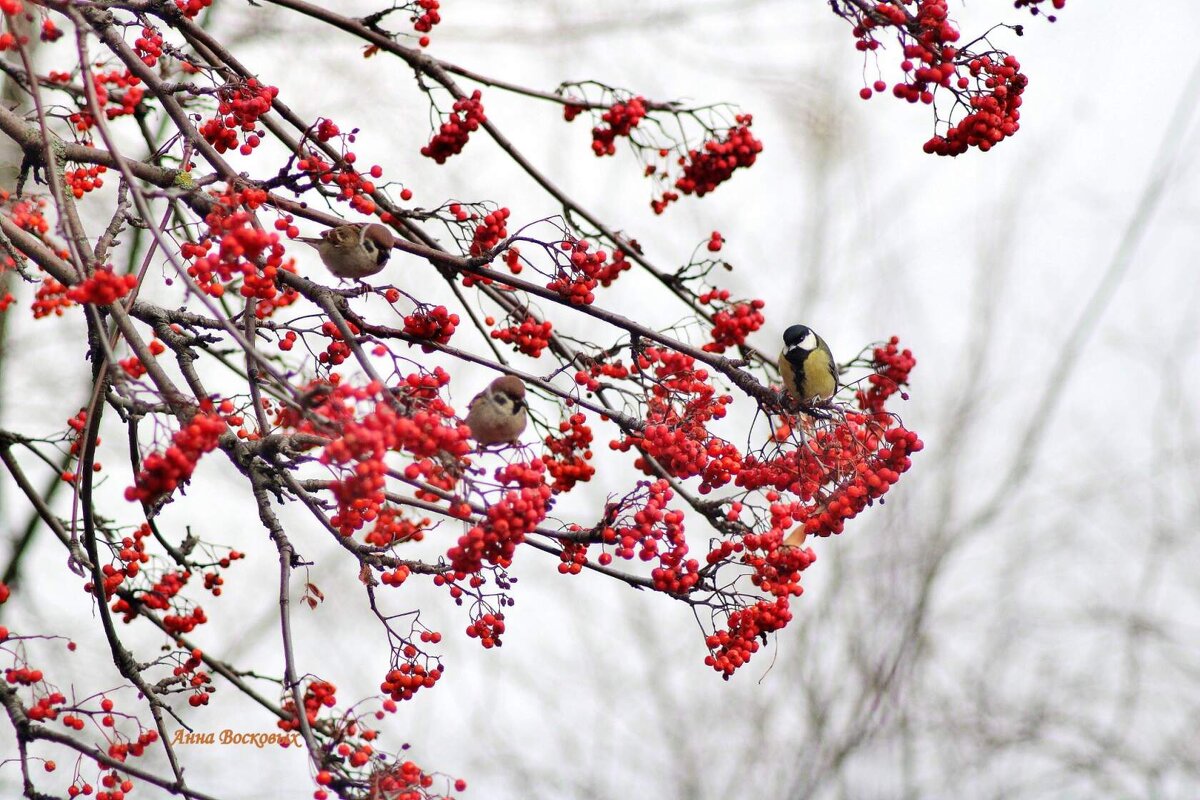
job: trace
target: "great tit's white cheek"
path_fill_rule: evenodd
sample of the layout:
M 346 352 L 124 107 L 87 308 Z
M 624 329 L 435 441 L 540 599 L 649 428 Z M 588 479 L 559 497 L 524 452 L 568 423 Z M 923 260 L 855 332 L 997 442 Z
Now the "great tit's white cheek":
M 797 343 L 794 347 L 805 351 L 815 350 L 817 347 L 817 340 L 815 334 L 810 331 L 801 341 Z

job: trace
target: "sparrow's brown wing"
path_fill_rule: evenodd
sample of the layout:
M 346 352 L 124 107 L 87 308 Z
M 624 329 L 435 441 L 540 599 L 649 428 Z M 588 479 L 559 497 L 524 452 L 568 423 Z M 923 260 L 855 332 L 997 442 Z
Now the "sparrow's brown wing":
M 326 230 L 321 233 L 321 237 L 338 247 L 342 247 L 356 242 L 361 243 L 362 231 L 362 226 L 355 224 L 349 224 Z

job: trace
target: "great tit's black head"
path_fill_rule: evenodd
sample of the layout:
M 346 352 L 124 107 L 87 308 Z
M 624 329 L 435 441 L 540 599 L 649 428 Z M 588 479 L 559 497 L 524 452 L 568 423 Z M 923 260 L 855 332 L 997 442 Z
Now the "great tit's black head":
M 805 325 L 795 324 L 786 329 L 783 336 L 785 353 L 797 351 L 810 352 L 818 347 L 818 340 L 815 333 Z

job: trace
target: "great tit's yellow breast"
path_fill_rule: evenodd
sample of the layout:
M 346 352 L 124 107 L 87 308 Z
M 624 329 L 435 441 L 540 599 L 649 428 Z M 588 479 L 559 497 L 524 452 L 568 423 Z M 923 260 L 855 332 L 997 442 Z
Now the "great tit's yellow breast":
M 794 369 L 785 354 L 781 354 L 778 359 L 777 363 L 781 376 L 784 388 L 787 393 L 796 399 L 800 399 L 800 391 L 796 384 Z
M 802 400 L 807 401 L 815 397 L 826 400 L 832 397 L 836 390 L 836 381 L 831 368 L 831 360 L 827 352 L 819 348 L 808 354 L 803 365 L 804 380 Z

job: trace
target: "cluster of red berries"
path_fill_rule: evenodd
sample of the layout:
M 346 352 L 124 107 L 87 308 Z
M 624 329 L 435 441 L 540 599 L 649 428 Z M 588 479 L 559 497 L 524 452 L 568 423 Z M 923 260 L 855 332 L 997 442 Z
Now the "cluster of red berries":
M 589 462 L 593 456 L 591 446 L 593 435 L 584 414 L 577 412 L 559 423 L 559 437 L 549 433 L 544 440 L 549 453 L 542 458 L 553 481 L 551 489 L 556 492 L 568 492 L 578 483 L 589 481 L 595 471 Z
M 307 721 L 310 726 L 317 724 L 322 708 L 333 708 L 337 702 L 335 685 L 327 681 L 315 679 L 306 686 L 302 700 Z M 301 728 L 296 706 L 289 691 L 283 700 L 282 708 L 287 716 L 276 723 L 277 727 L 284 731 L 297 731 Z
M 615 154 L 615 141 L 617 137 L 628 137 L 647 114 L 645 97 L 638 96 L 624 102 L 616 102 L 600 115 L 602 124 L 592 128 L 592 151 L 599 157 Z M 578 107 L 567 105 L 564 108 L 564 116 L 569 122 L 576 116 Z
M 630 370 L 620 359 L 612 362 L 604 361 L 595 361 L 591 363 L 587 370 L 578 370 L 574 377 L 576 384 L 584 388 L 591 393 L 596 392 L 601 386 L 598 378 L 603 376 L 619 380 L 623 380 L 629 378 Z
M 506 222 L 510 215 L 510 209 L 503 207 L 485 215 L 475 229 L 469 250 L 470 256 L 480 256 L 488 252 L 499 244 L 508 234 L 506 226 Z
M 517 275 L 521 273 L 523 266 L 520 260 L 520 249 L 515 246 L 511 246 L 504 251 L 502 258 L 512 274 Z
M 99 267 L 87 279 L 71 287 L 67 292 L 67 297 L 74 302 L 82 304 L 87 303 L 104 306 L 108 305 L 125 296 L 137 285 L 137 276 L 133 274 L 118 275 L 107 267 Z
M 37 197 L 17 200 L 6 212 L 10 220 L 18 227 L 44 239 L 44 235 L 49 231 L 49 224 L 44 215 L 46 197 Z M 0 203 L 8 203 L 12 194 L 0 188 Z M 8 262 L 12 260 L 6 256 Z M 12 266 L 11 262 L 5 265 Z
M 385 479 L 388 469 L 385 458 L 389 452 L 406 452 L 426 463 L 414 462 L 406 468 L 406 476 L 413 480 L 424 472 L 433 471 L 442 454 L 454 459 L 469 452 L 469 428 L 454 421 L 452 410 L 441 401 L 418 404 L 416 396 L 410 394 L 405 399 L 411 407 L 401 414 L 383 394 L 382 387 L 372 383 L 360 389 L 339 382 L 312 413 L 337 426 L 337 434 L 326 446 L 320 458 L 321 463 L 337 468 L 344 475 L 330 485 L 339 508 L 331 521 L 343 535 L 350 535 L 378 517 L 386 504 Z M 432 381 L 439 389 L 449 377 L 442 372 L 416 377 L 418 386 Z M 354 415 L 354 404 L 362 401 L 374 402 L 372 410 L 357 420 Z M 384 539 L 397 535 L 390 523 Z
M 371 777 L 371 797 L 387 798 L 397 800 L 454 800 L 454 798 L 442 792 L 433 792 L 434 777 L 426 773 L 417 765 L 410 761 L 403 761 L 375 772 Z M 454 791 L 463 792 L 467 785 L 463 779 L 453 781 Z M 327 800 L 327 798 L 314 796 L 314 800 Z
M 64 310 L 76 304 L 68 298 L 69 287 L 50 277 L 45 277 L 37 290 L 31 308 L 35 319 L 43 318 L 51 315 L 62 316 Z
M 175 4 L 185 16 L 190 19 L 197 17 L 201 12 L 212 4 L 213 0 L 175 0 Z
M 493 329 L 490 333 L 490 337 L 511 345 L 515 350 L 537 359 L 548 345 L 553 328 L 552 323 L 548 320 L 538 320 L 533 314 L 528 314 L 518 323 L 502 328 Z
M 352 352 L 350 345 L 345 341 L 341 330 L 332 320 L 326 320 L 321 327 L 321 334 L 328 342 L 327 346 L 318 356 L 318 361 L 322 364 L 333 366 L 338 366 L 351 356 Z M 352 336 L 357 336 L 360 331 L 355 323 L 347 321 L 347 326 Z
M 743 538 L 744 552 L 742 562 L 754 569 L 750 580 L 759 589 L 778 598 L 786 598 L 802 594 L 800 583 L 800 573 L 815 561 L 816 557 L 812 550 L 789 544 L 784 546 L 785 533 L 790 526 L 791 514 L 788 505 L 776 502 L 771 505 L 771 529 L 763 534 L 748 534 Z
M 405 316 L 403 332 L 407 335 L 416 339 L 430 341 L 440 344 L 448 344 L 460 322 L 459 315 L 450 313 L 445 306 L 439 305 L 434 307 L 423 306 L 419 307 L 410 314 Z M 424 352 L 432 352 L 432 348 L 423 348 Z
M 144 97 L 145 91 L 139 79 L 126 69 L 93 73 L 93 84 L 97 98 L 97 104 L 104 109 L 106 118 L 110 120 L 123 116 L 133 115 Z M 76 112 L 69 115 L 68 119 L 79 132 L 89 131 L 95 124 L 95 120 L 90 110 L 82 108 Z
M 559 242 L 560 249 L 570 254 L 567 264 L 559 264 L 554 278 L 547 284 L 547 288 L 557 293 L 572 305 L 591 305 L 595 299 L 593 291 L 599 283 L 602 273 L 610 276 L 609 283 L 622 270 L 618 269 L 615 273 L 605 271 L 607 256 L 606 250 L 599 249 L 589 252 L 590 242 L 580 239 L 568 239 Z
M 136 591 L 138 603 L 148 608 L 165 611 L 171 608 L 173 600 L 183 589 L 191 579 L 191 572 L 186 570 L 164 572 L 146 590 Z M 138 564 L 148 562 L 149 558 L 145 551 L 143 539 L 150 534 L 148 525 L 143 524 L 135 533 L 131 544 L 123 543 L 121 559 L 125 565 L 114 572 L 121 574 L 119 579 L 109 580 L 110 572 L 105 570 L 106 579 L 104 586 L 106 599 L 111 595 L 112 589 L 120 585 L 125 579 L 134 577 L 141 573 Z M 124 615 L 123 621 L 127 624 L 137 617 L 137 609 L 123 598 L 117 598 L 112 607 L 113 611 Z M 92 591 L 92 587 L 87 585 L 87 591 Z
M 453 106 L 452 112 L 428 144 L 422 147 L 420 151 L 421 155 L 431 158 L 438 164 L 443 164 L 448 158 L 461 152 L 468 140 L 470 133 L 475 131 L 487 120 L 481 100 L 481 91 L 475 90 L 470 97 L 457 100 Z
M 140 378 L 146 374 L 146 367 L 137 355 L 133 355 L 126 359 L 123 359 L 118 362 L 122 369 L 130 378 L 135 380 Z M 157 339 L 152 339 L 147 346 L 152 356 L 157 356 L 165 352 L 165 346 Z
M 52 692 L 51 694 L 37 698 L 35 703 L 27 711 L 27 715 L 31 720 L 38 721 L 53 720 L 57 719 L 60 709 L 53 706 L 65 704 L 65 696 L 58 692 Z M 82 731 L 86 724 L 82 718 L 73 714 L 65 714 L 62 719 L 62 723 L 67 727 L 77 731 Z M 13 672 L 29 672 L 28 668 L 18 668 Z M 41 672 L 34 670 L 40 681 Z M 18 680 L 17 684 L 25 681 Z M 10 684 L 15 682 L 9 679 Z
M 910 455 L 924 447 L 917 434 L 897 425 L 883 432 L 881 447 L 873 455 L 861 462 L 853 477 L 837 485 L 824 503 L 812 509 L 813 513 L 804 520 L 804 531 L 811 535 L 825 536 L 840 533 L 846 521 L 854 517 L 874 501 L 887 492 L 911 466 Z M 847 424 L 861 423 L 862 419 L 847 414 Z
M 44 676 L 41 670 L 33 669 L 26 667 L 13 667 L 5 669 L 5 679 L 7 683 L 14 685 L 31 685 L 42 682 Z M 65 697 L 56 694 L 52 699 L 48 698 L 49 705 L 65 703 Z M 50 713 L 44 715 L 52 719 L 57 715 L 57 709 Z
M 107 167 L 100 165 L 92 165 L 87 167 L 80 167 L 74 170 L 69 170 L 65 172 L 64 178 L 74 197 L 80 200 L 87 192 L 103 187 L 103 179 L 99 176 L 107 172 Z
M 586 110 L 587 106 L 579 102 L 573 102 L 570 98 L 563 104 L 563 117 L 566 122 L 571 122 L 582 113 Z
M 507 491 L 497 500 L 488 504 L 484 521 L 468 530 L 447 553 L 447 557 L 457 577 L 479 572 L 485 562 L 505 568 L 510 565 L 517 546 L 544 520 L 550 505 L 551 491 L 545 482 L 546 465 L 539 458 L 527 463 L 513 463 L 496 470 L 496 481 L 503 486 L 511 485 L 515 487 Z
M 909 349 L 900 350 L 898 337 L 892 337 L 884 344 L 873 349 L 873 361 L 877 370 L 867 377 L 868 389 L 856 391 L 857 402 L 864 411 L 874 414 L 885 414 L 884 407 L 888 399 L 907 385 L 909 374 L 916 364 L 916 360 Z
M 970 113 L 956 124 L 949 124 L 946 134 L 935 134 L 924 145 L 925 153 L 956 156 L 973 146 L 985 151 L 1018 130 L 1020 98 L 1028 79 L 1019 72 L 1019 64 L 1012 56 L 997 52 L 976 56 L 955 46 L 961 34 L 950 18 L 946 0 L 916 0 L 917 8 L 912 16 L 901 4 L 878 2 L 869 13 L 858 13 L 853 31 L 859 51 L 874 51 L 881 45 L 875 35 L 880 27 L 894 28 L 902 43 L 904 59 L 900 66 L 907 77 L 892 87 L 892 95 L 911 103 L 934 104 L 936 89 L 943 88 L 954 93 Z M 879 79 L 873 86 L 860 89 L 860 96 L 866 99 L 886 89 L 886 83 Z M 1027 4 L 1035 6 L 1043 0 L 1017 0 L 1017 8 Z M 962 74 L 960 66 L 966 63 L 969 75 Z M 1055 0 L 1055 6 L 1060 9 L 1062 0 Z
M 197 242 L 183 242 L 180 250 L 181 256 L 191 261 L 187 271 L 204 292 L 215 297 L 221 297 L 229 285 L 237 279 L 241 278 L 240 295 L 258 299 L 255 310 L 257 318 L 265 318 L 281 307 L 289 305 L 299 297 L 293 289 L 283 290 L 275 283 L 279 270 L 295 271 L 293 263 L 285 260 L 285 249 L 278 234 L 254 226 L 252 213 L 266 201 L 267 193 L 261 189 L 245 188 L 221 193 L 205 221 L 208 229 Z
M 338 187 L 338 199 L 348 203 L 351 208 L 365 215 L 373 215 L 378 207 L 372 195 L 376 188 L 371 178 L 383 176 L 382 168 L 377 165 L 371 167 L 368 173 L 360 173 L 353 166 L 357 159 L 355 153 L 348 151 L 342 154 L 341 164 L 336 168 L 314 151 L 310 151 L 297 161 L 297 169 L 302 173 L 311 176 L 314 181 L 327 185 L 336 183 Z M 332 126 L 333 135 L 339 135 L 336 126 L 328 120 L 322 120 L 318 130 L 324 130 L 326 125 Z M 385 223 L 391 221 L 391 215 L 383 212 L 380 216 L 380 221 Z M 406 188 L 402 193 L 406 200 L 412 195 Z
M 417 691 L 423 688 L 432 688 L 442 676 L 443 672 L 441 665 L 437 665 L 430 669 L 418 663 L 404 662 L 388 672 L 380 687 L 381 692 L 388 695 L 394 701 L 398 702 L 411 699 Z
M 87 413 L 86 409 L 81 408 L 78 413 L 67 421 L 72 433 L 70 434 L 71 440 L 70 455 L 74 456 L 78 456 L 82 450 L 83 442 L 82 434 L 87 425 Z M 95 442 L 96 447 L 100 446 L 101 440 L 98 436 Z
M 261 84 L 254 78 L 249 78 L 245 82 L 226 84 L 218 90 L 218 104 L 217 115 L 203 122 L 199 129 L 200 133 L 220 154 L 237 147 L 242 155 L 249 155 L 261 142 L 266 133 L 258 129 L 258 120 L 270 110 L 274 99 L 278 94 L 278 88 Z M 244 139 L 239 147 L 239 132 Z
M 413 15 L 413 29 L 421 34 L 428 34 L 434 26 L 440 23 L 441 19 L 439 10 L 440 6 L 439 0 L 417 0 L 416 5 L 420 12 Z M 419 45 L 426 48 L 429 43 L 428 35 L 422 35 L 419 39 Z
M 628 261 L 624 252 L 616 249 L 609 260 L 601 265 L 599 269 L 594 273 L 594 277 L 602 287 L 607 288 L 615 282 L 622 272 L 632 269 L 632 264 Z
M 49 17 L 43 18 L 40 35 L 41 42 L 51 43 L 57 41 L 63 34 L 62 32 Z
M 130 779 L 122 777 L 116 770 L 103 774 L 100 783 L 106 790 L 97 793 L 96 800 L 125 800 L 126 796 L 133 790 L 134 784 Z
M 141 81 L 128 70 L 114 71 L 107 73 L 96 73 L 94 77 L 98 98 L 108 120 L 112 120 L 122 116 L 131 116 L 135 114 L 145 94 L 145 89 L 140 85 Z
M 954 156 L 964 153 L 970 147 L 977 147 L 984 152 L 1019 130 L 1020 107 L 1028 79 L 1020 70 L 1019 62 L 1011 54 L 996 62 L 989 56 L 985 55 L 970 60 L 968 66 L 971 76 L 977 79 L 986 75 L 980 82 L 983 88 L 970 92 L 968 103 L 972 110 L 955 125 L 950 127 L 944 136 L 936 135 L 924 144 L 925 153 Z
M 219 438 L 227 429 L 226 423 L 219 416 L 209 413 L 199 413 L 172 437 L 172 445 L 162 453 L 153 453 L 146 457 L 133 485 L 127 488 L 124 494 L 127 501 L 137 501 L 148 505 L 173 492 L 179 484 L 189 480 L 200 457 L 216 448 Z
M 321 183 L 327 184 L 333 181 L 333 166 L 325 160 L 319 152 L 309 150 L 304 157 L 297 160 L 296 167 L 299 172 L 310 176 Z M 339 132 L 335 126 L 330 120 L 322 119 L 318 127 L 318 137 L 319 139 L 327 124 L 332 127 L 334 136 Z
M 469 638 L 478 638 L 482 646 L 486 649 L 502 645 L 501 637 L 505 630 L 504 614 L 500 612 L 494 613 L 489 612 L 481 615 L 467 626 L 465 632 Z
M 210 696 L 212 680 L 210 675 L 202 669 L 203 663 L 203 652 L 198 648 L 194 648 L 188 652 L 188 656 L 184 661 L 173 668 L 172 673 L 174 677 L 181 678 L 187 676 L 187 684 L 194 690 L 188 699 L 188 704 L 194 708 L 207 705 Z
M 387 548 L 399 543 L 421 541 L 424 537 L 424 531 L 430 528 L 433 522 L 428 518 L 413 520 L 405 517 L 400 510 L 390 506 L 381 507 L 375 526 L 363 539 L 366 543 L 376 547 Z M 400 586 L 410 574 L 408 567 L 402 565 L 389 573 L 384 573 L 380 580 L 386 585 Z
M 765 301 L 759 299 L 729 303 L 730 291 L 723 289 L 713 289 L 700 295 L 697 300 L 702 304 L 710 305 L 717 310 L 712 320 L 711 342 L 703 344 L 702 349 L 707 352 L 723 353 L 729 348 L 743 346 L 748 336 L 762 327 L 766 320 L 761 310 L 765 305 Z
M 182 614 L 167 614 L 162 617 L 163 629 L 170 635 L 179 636 L 191 633 L 196 627 L 209 621 L 202 607 L 196 605 L 190 613 Z M 200 680 L 205 683 L 199 676 L 195 676 L 192 680 Z M 205 702 L 207 702 L 207 694 L 205 694 Z
M 557 568 L 559 574 L 579 575 L 582 571 L 583 567 L 587 562 L 588 554 L 588 548 L 585 544 L 567 541 L 562 543 L 562 548 L 559 553 L 560 562 Z M 571 532 L 577 532 L 582 529 L 576 525 L 571 528 Z
M 376 754 L 372 744 L 378 733 L 374 730 L 363 726 L 353 717 L 342 724 L 335 733 L 337 744 L 332 750 L 332 755 L 341 763 L 352 769 L 360 769 L 372 762 Z M 333 775 L 327 770 L 321 770 L 316 777 L 316 782 L 320 785 L 331 785 Z
M 143 756 L 147 748 L 154 744 L 158 739 L 158 732 L 152 728 L 139 733 L 136 739 L 131 740 L 125 739 L 118 733 L 114 732 L 117 739 L 110 744 L 108 751 L 110 757 L 119 762 L 124 763 L 130 756 L 137 757 Z M 110 716 L 114 708 L 113 701 L 105 697 L 101 702 L 101 707 L 106 716 L 102 718 L 102 726 L 112 728 L 114 719 Z
M 658 565 L 651 570 L 651 577 L 657 590 L 679 595 L 688 594 L 699 580 L 700 563 L 696 560 L 687 558 L 689 551 L 684 528 L 685 514 L 681 511 L 667 507 L 675 494 L 667 481 L 660 479 L 648 484 L 639 484 L 640 489 L 646 493 L 644 498 L 629 496 L 622 501 L 624 513 L 618 523 L 604 530 L 602 537 L 605 544 L 614 546 L 612 554 L 603 553 L 598 560 L 602 565 L 610 563 L 613 556 L 628 560 L 635 558 L 645 561 L 658 560 Z
M 340 129 L 334 121 L 328 118 L 323 117 L 318 120 L 315 138 L 320 142 L 327 142 L 332 139 L 341 135 Z
M 148 67 L 155 67 L 162 54 L 163 37 L 158 30 L 150 26 L 142 27 L 141 36 L 134 40 L 134 51 Z
M 849 411 L 837 422 L 819 423 L 804 420 L 809 434 L 800 446 L 782 450 L 774 457 L 763 460 L 750 455 L 736 472 L 736 485 L 747 490 L 766 490 L 764 496 L 770 505 L 770 527 L 766 532 L 745 534 L 738 542 L 722 541 L 706 557 L 710 567 L 740 556 L 740 562 L 751 569 L 750 581 L 769 597 L 730 613 L 723 628 L 706 638 L 710 653 L 705 662 L 727 677 L 756 653 L 763 636 L 784 626 L 790 619 L 789 598 L 801 594 L 800 573 L 816 559 L 811 550 L 783 543 L 788 532 L 827 537 L 842 532 L 844 524 L 885 493 L 911 465 L 911 454 L 924 447 L 916 434 L 903 428 L 884 409 L 884 403 L 905 385 L 916 360 L 893 339 L 874 350 L 875 371 L 866 390 L 856 393 L 860 411 Z M 733 503 L 727 517 L 735 522 L 742 511 L 740 503 Z M 797 499 L 787 500 L 784 492 Z
M 706 664 L 721 673 L 726 680 L 740 667 L 749 661 L 751 657 L 760 648 L 760 639 L 765 640 L 770 633 L 784 628 L 791 621 L 792 615 L 787 597 L 777 597 L 769 600 L 763 599 L 750 606 L 738 609 L 729 615 L 726 629 L 714 632 L 706 638 L 706 644 L 711 653 L 704 659 Z
M 680 157 L 679 162 L 682 168 L 682 174 L 673 185 L 683 194 L 702 196 L 714 190 L 717 186 L 730 178 L 735 170 L 752 166 L 763 148 L 762 142 L 756 139 L 749 131 L 753 119 L 749 113 L 735 116 L 736 125 L 730 128 L 723 137 L 706 141 L 700 150 L 689 150 L 686 157 Z M 660 213 L 665 206 L 655 208 L 656 213 Z
M 705 494 L 728 483 L 741 467 L 742 456 L 732 444 L 709 433 L 706 426 L 710 420 L 723 418 L 733 398 L 727 394 L 717 394 L 706 369 L 697 369 L 693 357 L 666 349 L 648 348 L 637 359 L 635 365 L 640 372 L 652 371 L 653 379 L 647 400 L 646 425 L 642 431 L 628 434 L 620 440 L 611 442 L 609 447 L 625 452 L 634 447 L 653 459 L 672 476 L 681 479 L 702 475 L 700 493 Z M 640 455 L 633 464 L 648 474 L 654 474 L 651 466 Z

